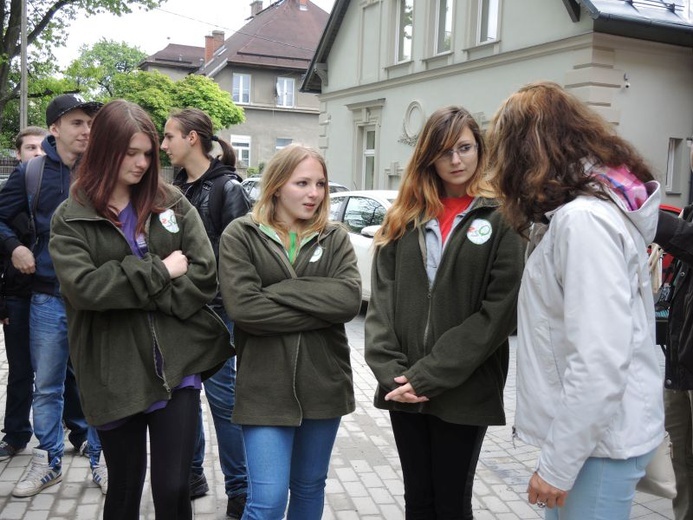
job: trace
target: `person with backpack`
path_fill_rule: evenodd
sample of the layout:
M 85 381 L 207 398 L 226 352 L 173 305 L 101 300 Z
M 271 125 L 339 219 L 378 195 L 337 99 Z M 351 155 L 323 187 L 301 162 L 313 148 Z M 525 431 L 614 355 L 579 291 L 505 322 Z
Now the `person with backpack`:
M 50 133 L 41 144 L 46 157 L 37 157 L 21 165 L 10 177 L 0 193 L 0 245 L 10 257 L 13 267 L 26 276 L 32 273 L 29 327 L 29 349 L 34 373 L 33 418 L 34 433 L 40 443 L 34 451 L 29 469 L 12 491 L 15 497 L 30 497 L 62 480 L 62 460 L 64 452 L 64 435 L 62 421 L 65 403 L 65 385 L 70 369 L 65 308 L 48 247 L 51 219 L 57 206 L 68 197 L 74 166 L 88 145 L 91 120 L 102 104 L 97 102 L 88 102 L 74 94 L 64 94 L 52 99 L 46 110 L 46 122 Z M 75 410 L 71 421 L 75 426 L 68 437 L 78 453 L 83 454 L 89 445 L 98 444 L 98 436 L 93 428 L 89 428 L 80 408 Z M 32 223 L 32 238 L 29 246 L 24 244 L 12 226 L 15 219 L 23 214 L 28 214 Z M 90 456 L 93 480 L 101 486 L 105 485 L 107 474 L 104 467 Z M 35 167 L 36 173 L 26 177 Z
M 31 275 L 25 275 L 15 269 L 5 251 L 0 249 L 0 320 L 2 324 L 5 341 L 5 350 L 8 363 L 7 389 L 3 431 L 5 435 L 0 442 L 0 461 L 8 459 L 25 449 L 33 433 L 30 418 L 34 379 L 29 347 L 29 310 L 31 291 Z M 17 159 L 23 164 L 35 157 L 44 155 L 41 143 L 48 133 L 45 129 L 33 125 L 20 131 L 15 140 L 15 151 Z M 22 213 L 13 220 L 12 227 L 23 244 L 30 245 L 31 235 L 28 214 Z
M 672 447 L 672 460 L 676 483 L 676 495 L 672 502 L 675 520 L 685 520 L 693 518 L 693 317 L 693 226 L 693 206 L 689 205 L 685 208 L 681 219 L 660 209 L 655 241 L 662 249 L 675 258 L 667 324 L 666 338 L 662 347 L 665 358 L 664 398 L 665 414 L 665 427 L 671 437 Z M 690 166 L 693 173 L 693 147 L 690 156 Z
M 249 211 L 250 203 L 240 183 L 241 179 L 235 172 L 236 157 L 232 147 L 226 142 L 215 135 L 212 122 L 208 115 L 199 109 L 189 108 L 172 113 L 166 123 L 161 148 L 168 156 L 172 164 L 182 168 L 175 177 L 173 184 L 179 188 L 200 214 L 218 263 L 220 235 L 229 223 Z M 230 358 L 218 372 L 204 382 L 204 386 L 217 435 L 220 463 L 225 480 L 225 488 L 227 496 L 227 517 L 236 520 L 242 516 L 247 495 L 247 479 L 243 439 L 240 426 L 230 422 L 234 407 L 236 371 L 234 358 Z M 191 498 L 196 498 L 205 494 L 209 489 L 203 470 L 205 443 L 201 409 L 199 411 L 197 444 L 190 475 Z M 229 318 L 223 306 L 220 294 L 217 294 L 211 305 L 227 326 L 233 336 L 233 323 Z M 214 143 L 220 144 L 222 155 L 216 158 L 211 156 Z

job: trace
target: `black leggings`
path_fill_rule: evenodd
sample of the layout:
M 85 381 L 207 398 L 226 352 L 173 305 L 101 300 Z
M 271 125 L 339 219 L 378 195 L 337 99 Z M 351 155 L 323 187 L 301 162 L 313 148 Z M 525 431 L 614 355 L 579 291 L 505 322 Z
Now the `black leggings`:
M 173 392 L 172 398 L 164 408 L 147 414 L 141 413 L 134 416 L 121 426 L 111 430 L 100 430 L 99 434 L 108 470 L 109 481 L 103 516 L 104 520 L 138 520 L 140 516 L 140 504 L 147 466 L 147 429 L 149 433 L 151 459 L 151 484 L 156 520 L 188 520 L 193 519 L 189 491 L 189 478 L 196 438 L 200 390 L 186 388 Z
M 405 514 L 407 520 L 473 520 L 472 507 L 472 489 L 474 476 L 483 440 L 488 427 L 459 425 L 446 422 L 434 416 L 425 414 L 401 412 L 390 412 L 393 431 L 403 472 L 405 492 Z

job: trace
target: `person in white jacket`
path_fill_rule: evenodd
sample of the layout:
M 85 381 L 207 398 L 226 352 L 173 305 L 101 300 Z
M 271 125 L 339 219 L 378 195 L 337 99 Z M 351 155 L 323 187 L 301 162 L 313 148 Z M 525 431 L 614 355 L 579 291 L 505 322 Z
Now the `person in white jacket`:
M 542 449 L 528 487 L 528 502 L 546 508 L 546 520 L 628 520 L 637 482 L 664 436 L 662 378 L 656 354 L 653 299 L 645 250 L 654 237 L 660 196 L 659 187 L 640 155 L 596 112 L 555 83 L 539 82 L 525 86 L 502 103 L 489 128 L 491 171 L 504 201 L 504 213 L 513 228 L 527 236 L 531 227 L 532 244 L 522 280 L 518 303 L 517 402 L 514 432 L 519 439 Z

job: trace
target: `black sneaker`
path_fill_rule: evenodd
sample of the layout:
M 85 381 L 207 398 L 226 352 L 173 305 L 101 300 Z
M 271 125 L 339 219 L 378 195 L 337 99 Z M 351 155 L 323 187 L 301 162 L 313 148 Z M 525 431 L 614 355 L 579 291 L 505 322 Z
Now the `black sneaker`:
M 242 494 L 234 497 L 229 497 L 227 504 L 226 516 L 227 520 L 240 520 L 243 514 L 246 502 L 246 494 Z
M 0 442 L 0 462 L 11 458 L 18 453 L 22 452 L 26 447 L 15 447 L 4 441 Z
M 209 487 L 204 473 L 197 474 L 191 472 L 189 481 L 190 489 L 190 498 L 195 499 L 203 496 L 209 491 Z

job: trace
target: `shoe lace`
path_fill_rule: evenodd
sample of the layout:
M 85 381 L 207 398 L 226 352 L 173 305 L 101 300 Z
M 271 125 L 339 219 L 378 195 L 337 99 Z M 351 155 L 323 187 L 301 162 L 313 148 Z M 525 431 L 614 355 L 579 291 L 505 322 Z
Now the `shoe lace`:
M 24 480 L 41 480 L 48 472 L 52 472 L 52 468 L 47 464 L 41 462 L 33 461 L 32 460 L 28 474 Z

